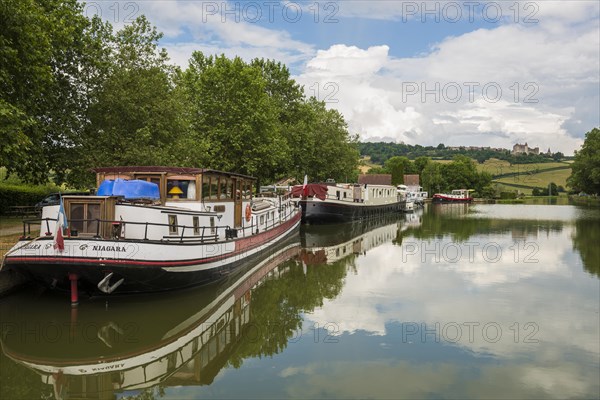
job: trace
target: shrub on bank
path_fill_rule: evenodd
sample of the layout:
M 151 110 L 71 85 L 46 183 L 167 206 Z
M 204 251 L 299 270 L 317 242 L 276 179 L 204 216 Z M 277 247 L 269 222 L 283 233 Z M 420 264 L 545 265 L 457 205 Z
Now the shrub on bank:
M 501 192 L 500 195 L 500 199 L 506 200 L 511 199 L 516 199 L 517 197 L 517 193 L 515 192 Z
M 0 214 L 5 215 L 9 213 L 10 207 L 15 206 L 33 206 L 38 202 L 51 193 L 58 191 L 58 188 L 51 185 L 45 186 L 30 186 L 20 185 L 0 184 Z

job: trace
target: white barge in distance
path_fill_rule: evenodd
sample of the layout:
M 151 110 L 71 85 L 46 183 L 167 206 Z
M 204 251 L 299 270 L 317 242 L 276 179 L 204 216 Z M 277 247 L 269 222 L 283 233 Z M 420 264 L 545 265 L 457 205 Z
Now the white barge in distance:
M 254 178 L 238 174 L 206 169 L 169 167 L 127 167 L 95 168 L 100 196 L 63 196 L 61 204 L 43 207 L 41 219 L 24 221 L 23 237 L 6 255 L 3 268 L 10 268 L 48 287 L 71 291 L 71 301 L 76 305 L 78 289 L 94 294 L 153 292 L 178 289 L 204 284 L 219 279 L 286 237 L 297 233 L 302 213 L 288 194 L 264 198 L 253 197 Z M 140 185 L 156 189 L 156 196 L 137 195 L 126 188 Z M 40 229 L 40 236 L 35 238 L 27 236 L 33 227 Z M 58 222 L 61 209 L 66 215 L 64 230 Z M 62 232 L 62 246 L 56 246 Z M 126 187 L 122 193 L 116 187 Z
M 330 182 L 323 184 L 309 184 L 293 186 L 292 193 L 294 197 L 300 197 L 299 203 L 302 208 L 302 218 L 304 222 L 313 223 L 335 223 L 380 217 L 390 213 L 397 213 L 403 211 L 406 203 L 399 195 L 396 187 L 391 185 L 391 175 L 385 174 L 359 175 L 359 183 L 351 183 L 345 184 Z

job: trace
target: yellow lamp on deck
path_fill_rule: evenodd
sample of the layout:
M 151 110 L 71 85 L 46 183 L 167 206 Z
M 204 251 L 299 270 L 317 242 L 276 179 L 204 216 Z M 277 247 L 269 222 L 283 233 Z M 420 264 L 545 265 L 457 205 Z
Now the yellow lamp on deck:
M 179 199 L 179 195 L 183 194 L 183 192 L 178 186 L 174 186 L 168 193 L 170 195 L 175 199 Z

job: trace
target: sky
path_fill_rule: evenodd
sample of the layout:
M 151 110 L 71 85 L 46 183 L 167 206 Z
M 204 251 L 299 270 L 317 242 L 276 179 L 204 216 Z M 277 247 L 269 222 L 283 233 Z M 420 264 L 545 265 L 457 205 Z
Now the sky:
M 193 51 L 198 50 L 206 54 L 224 54 L 229 57 L 276 59 L 288 65 L 294 79 L 303 86 L 307 96 L 315 96 L 343 114 L 350 132 L 358 135 L 362 141 L 384 141 L 426 145 L 511 147 L 516 143 L 527 143 L 531 147 L 571 154 L 581 146 L 586 132 L 600 125 L 600 2 L 596 1 L 339 1 L 253 1 L 145 0 L 117 1 L 87 1 L 84 12 L 89 16 L 96 14 L 113 23 L 118 28 L 143 13 L 164 35 L 159 46 L 166 48 L 173 63 L 185 68 Z

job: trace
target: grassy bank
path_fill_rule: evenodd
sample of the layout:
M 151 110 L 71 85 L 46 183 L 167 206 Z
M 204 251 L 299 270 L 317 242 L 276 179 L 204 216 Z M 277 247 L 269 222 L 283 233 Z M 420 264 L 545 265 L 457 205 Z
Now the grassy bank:
M 569 196 L 569 200 L 572 204 L 585 206 L 600 207 L 600 197 L 590 196 Z

